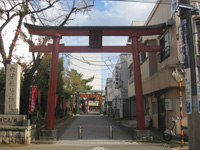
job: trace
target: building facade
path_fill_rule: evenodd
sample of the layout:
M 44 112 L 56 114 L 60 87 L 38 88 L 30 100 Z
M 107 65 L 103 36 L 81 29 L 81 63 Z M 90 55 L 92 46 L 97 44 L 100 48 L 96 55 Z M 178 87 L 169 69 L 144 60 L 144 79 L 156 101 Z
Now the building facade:
M 112 101 L 113 117 L 116 117 L 114 118 L 119 119 L 126 118 L 127 111 L 128 103 L 127 104 L 128 96 L 128 80 L 127 80 L 129 77 L 128 71 L 129 73 L 129 68 L 127 68 L 127 58 L 128 54 L 121 54 L 118 60 L 117 64 L 114 69 L 113 72 L 112 80 L 113 84 L 112 89 Z
M 161 131 L 166 130 L 164 129 L 169 128 L 172 122 L 172 117 L 176 119 L 176 118 L 180 116 L 179 99 L 179 89 L 178 84 L 172 77 L 171 72 L 176 68 L 181 68 L 184 66 L 181 62 L 181 55 L 179 47 L 179 35 L 180 19 L 177 13 L 171 18 L 171 6 L 164 3 L 160 0 L 155 5 L 150 15 L 145 23 L 146 26 L 158 24 L 166 22 L 166 21 L 173 18 L 173 25 L 165 29 L 163 35 L 159 36 L 142 37 L 142 42 L 148 45 L 161 45 L 163 49 L 161 52 L 141 52 L 140 55 L 141 70 L 142 76 L 143 96 L 145 112 L 145 115 L 148 115 L 152 120 L 152 126 L 157 129 Z M 181 91 L 182 89 L 183 111 L 183 126 L 188 126 L 187 118 L 186 103 L 185 83 L 183 80 Z M 130 70 L 130 74 L 133 74 L 130 78 L 128 82 L 129 90 L 128 94 L 130 99 L 134 100 L 135 95 L 133 91 L 134 87 L 134 81 L 133 79 L 134 73 Z M 198 49 L 199 43 L 198 44 L 200 34 L 195 34 L 195 44 L 197 52 L 197 57 L 198 69 L 199 71 L 199 53 Z M 193 20 L 194 28 L 198 33 L 199 29 L 199 16 L 194 16 Z M 180 122 L 178 122 L 176 128 L 176 132 L 180 135 Z M 127 65 L 131 69 L 132 67 L 131 63 Z M 130 55 L 130 60 L 132 57 Z
M 112 116 L 113 112 L 112 114 L 112 86 L 113 86 L 112 82 L 112 78 L 108 78 L 106 79 L 105 94 L 104 105 L 104 109 L 105 113 L 109 115 L 110 116 Z

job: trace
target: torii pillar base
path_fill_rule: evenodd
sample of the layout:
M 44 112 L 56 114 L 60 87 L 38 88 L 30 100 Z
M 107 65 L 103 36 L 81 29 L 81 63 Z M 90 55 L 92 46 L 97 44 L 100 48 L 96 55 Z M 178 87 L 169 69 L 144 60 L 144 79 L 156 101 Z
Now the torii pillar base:
M 151 141 L 152 139 L 152 137 L 150 135 L 150 130 L 134 130 L 133 134 L 132 138 L 133 136 L 133 140 L 146 141 Z
M 58 138 L 57 133 L 57 129 L 55 130 L 41 130 L 41 134 L 39 138 L 40 142 L 51 143 L 53 143 L 57 141 L 57 136 Z

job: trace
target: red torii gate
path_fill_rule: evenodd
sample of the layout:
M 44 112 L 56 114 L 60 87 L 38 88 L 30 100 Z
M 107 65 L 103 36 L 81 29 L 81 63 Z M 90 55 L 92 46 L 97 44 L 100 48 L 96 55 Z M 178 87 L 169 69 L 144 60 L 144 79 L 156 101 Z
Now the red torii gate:
M 28 28 L 29 33 L 34 35 L 51 36 L 53 39 L 53 44 L 49 44 L 46 46 L 36 46 L 30 45 L 29 50 L 31 52 L 52 52 L 51 71 L 49 80 L 48 101 L 47 105 L 46 122 L 46 130 L 54 130 L 54 124 L 55 102 L 56 89 L 57 81 L 58 59 L 58 52 L 79 53 L 85 52 L 96 53 L 111 53 L 128 52 L 133 54 L 133 63 L 135 90 L 136 107 L 137 115 L 137 126 L 138 130 L 145 130 L 145 122 L 143 100 L 143 96 L 141 76 L 140 63 L 139 52 L 158 52 L 162 50 L 162 47 L 159 45 L 144 45 L 138 43 L 138 37 L 143 36 L 158 35 L 163 33 L 163 29 L 167 26 L 165 23 L 161 24 L 150 26 L 105 26 L 87 26 L 81 27 L 73 26 L 69 27 L 69 26 L 65 27 L 45 26 L 38 26 L 27 24 L 25 24 L 25 27 Z M 62 36 L 90 36 L 90 46 L 64 46 L 64 44 L 58 44 Z M 125 46 L 102 46 L 102 36 L 128 36 L 132 39 L 132 43 Z

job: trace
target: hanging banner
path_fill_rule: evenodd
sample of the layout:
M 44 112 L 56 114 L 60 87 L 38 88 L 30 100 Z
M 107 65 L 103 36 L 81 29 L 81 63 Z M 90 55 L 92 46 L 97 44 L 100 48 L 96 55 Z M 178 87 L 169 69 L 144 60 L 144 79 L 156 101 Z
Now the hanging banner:
M 69 107 L 68 104 L 69 104 L 67 99 L 66 101 L 65 99 L 64 104 L 64 109 L 68 108 Z
M 185 66 L 185 68 L 190 68 L 189 52 L 189 48 L 187 36 L 188 36 L 187 29 L 188 28 L 187 25 L 187 19 L 182 19 L 181 24 L 181 26 L 179 28 L 179 56 L 180 54 L 179 59 L 180 63 L 183 63 Z
M 179 29 L 179 43 L 180 55 L 179 59 L 180 63 L 183 63 L 185 67 L 184 72 L 185 70 L 185 84 L 186 96 L 186 100 L 187 114 L 191 114 L 192 112 L 192 100 L 191 83 L 191 73 L 190 64 L 189 55 L 189 51 L 188 38 L 187 40 L 188 35 L 187 28 L 188 30 L 187 23 L 187 19 L 182 19 L 181 21 L 181 25 Z
M 56 109 L 58 99 L 58 95 L 56 93 L 55 100 L 55 107 Z
M 61 98 L 60 105 L 60 109 L 63 110 L 63 100 Z
M 32 113 L 34 112 L 36 99 L 37 97 L 37 87 L 32 86 L 31 89 L 31 96 L 30 105 L 29 112 Z

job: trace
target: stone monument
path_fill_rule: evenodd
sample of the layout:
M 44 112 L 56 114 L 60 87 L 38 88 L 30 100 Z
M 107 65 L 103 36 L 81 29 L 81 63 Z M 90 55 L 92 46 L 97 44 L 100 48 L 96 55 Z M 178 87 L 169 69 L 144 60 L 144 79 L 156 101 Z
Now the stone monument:
M 0 125 L 19 125 L 21 121 L 25 120 L 27 116 L 23 115 L 19 115 L 20 111 L 20 88 L 21 70 L 21 66 L 17 64 L 8 64 L 7 67 L 6 80 L 5 105 L 4 115 L 0 115 Z

